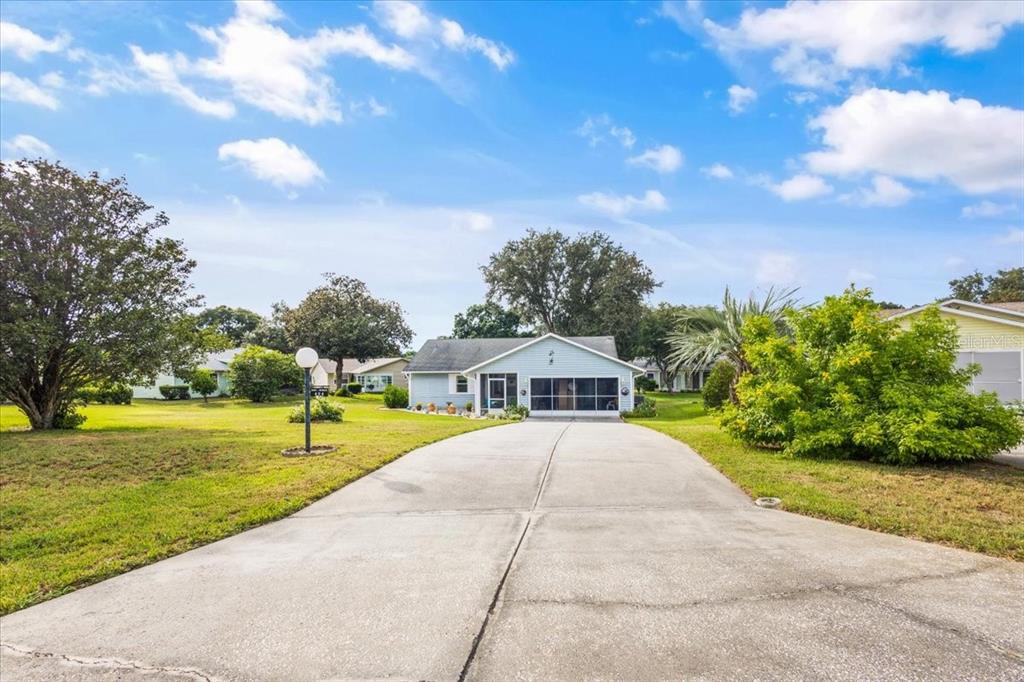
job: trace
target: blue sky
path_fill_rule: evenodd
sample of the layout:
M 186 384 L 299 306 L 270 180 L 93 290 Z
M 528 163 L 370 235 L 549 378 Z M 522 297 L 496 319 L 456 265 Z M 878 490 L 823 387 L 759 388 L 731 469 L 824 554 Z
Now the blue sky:
M 171 217 L 170 235 L 183 239 L 198 263 L 193 282 L 209 303 L 245 306 L 266 314 L 277 299 L 294 304 L 329 271 L 359 276 L 376 294 L 401 302 L 420 341 L 450 331 L 452 316 L 485 295 L 478 267 L 503 244 L 531 227 L 605 231 L 646 260 L 664 283 L 651 301 L 715 303 L 726 284 L 741 293 L 774 285 L 800 286 L 804 300 L 815 300 L 856 280 L 884 299 L 908 304 L 940 297 L 953 276 L 1022 265 L 1024 251 L 1024 3 L 439 3 L 3 3 L 0 29 L 2 158 L 45 155 L 79 170 L 126 177 L 132 189 Z

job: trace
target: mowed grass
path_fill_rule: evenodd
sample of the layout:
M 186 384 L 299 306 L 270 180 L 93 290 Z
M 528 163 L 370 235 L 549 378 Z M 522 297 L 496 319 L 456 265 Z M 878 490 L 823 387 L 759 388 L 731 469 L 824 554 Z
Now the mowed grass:
M 1024 470 L 987 462 L 943 467 L 899 467 L 856 461 L 795 459 L 778 452 L 761 450 L 743 445 L 720 429 L 714 416 L 705 413 L 698 394 L 655 394 L 659 415 L 652 419 L 637 419 L 632 422 L 655 429 L 687 444 L 751 496 L 779 497 L 788 511 L 1020 561 L 1024 561 Z
M 139 401 L 129 406 L 93 405 L 83 409 L 89 420 L 77 431 L 27 432 L 27 421 L 17 408 L 0 405 L 0 612 L 7 613 L 53 597 L 76 588 L 287 515 L 419 446 L 461 433 L 496 424 L 490 421 L 386 411 L 377 396 L 340 399 L 346 410 L 343 424 L 313 424 L 313 442 L 337 445 L 339 450 L 326 456 L 286 458 L 279 451 L 303 444 L 303 425 L 286 423 L 286 416 L 298 401 L 262 404 L 223 399 L 185 402 Z

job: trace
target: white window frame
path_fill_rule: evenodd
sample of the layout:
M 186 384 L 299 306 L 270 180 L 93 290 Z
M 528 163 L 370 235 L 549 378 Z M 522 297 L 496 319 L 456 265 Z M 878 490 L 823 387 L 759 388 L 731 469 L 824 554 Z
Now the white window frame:
M 448 373 L 448 391 L 449 395 L 469 395 L 473 393 L 473 389 L 472 382 L 469 377 L 459 373 Z M 466 388 L 463 392 L 458 390 L 458 382 L 460 378 L 466 380 Z

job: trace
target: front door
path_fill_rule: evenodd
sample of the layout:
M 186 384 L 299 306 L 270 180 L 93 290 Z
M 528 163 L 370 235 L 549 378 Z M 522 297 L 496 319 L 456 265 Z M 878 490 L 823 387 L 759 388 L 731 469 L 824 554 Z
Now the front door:
M 503 377 L 490 377 L 488 380 L 488 409 L 499 410 L 504 410 L 506 403 L 506 379 Z

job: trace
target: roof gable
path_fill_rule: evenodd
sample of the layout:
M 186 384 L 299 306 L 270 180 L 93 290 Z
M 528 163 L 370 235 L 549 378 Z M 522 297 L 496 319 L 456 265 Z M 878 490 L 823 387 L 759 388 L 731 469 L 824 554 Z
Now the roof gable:
M 888 317 L 893 320 L 914 315 L 930 307 L 937 307 L 939 311 L 958 316 L 980 319 L 1016 327 L 1024 327 L 1024 310 L 1019 310 L 1024 304 L 1017 302 L 998 304 L 985 304 L 955 299 L 950 299 L 920 306 L 900 311 Z
M 464 369 L 463 372 L 475 371 L 500 359 L 514 354 L 545 340 L 554 340 L 583 350 L 621 365 L 628 367 L 632 370 L 639 372 L 645 371 L 643 369 L 618 358 L 614 345 L 614 337 L 563 337 L 553 333 L 549 333 L 542 336 L 531 339 L 526 342 L 499 355 L 488 359 Z M 601 340 L 611 341 L 611 353 L 604 352 L 598 348 Z M 591 343 L 581 343 L 581 338 L 593 342 Z
M 609 357 L 619 362 L 614 338 L 610 336 L 588 337 L 558 337 L 552 334 L 538 337 L 522 338 L 446 339 L 429 339 L 406 368 L 405 372 L 461 372 L 470 368 L 495 359 L 541 339 L 553 336 L 573 343 L 589 350 Z

